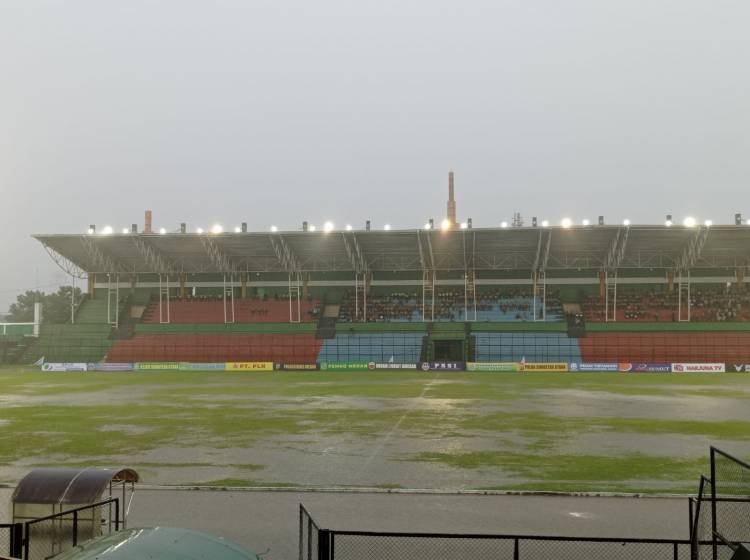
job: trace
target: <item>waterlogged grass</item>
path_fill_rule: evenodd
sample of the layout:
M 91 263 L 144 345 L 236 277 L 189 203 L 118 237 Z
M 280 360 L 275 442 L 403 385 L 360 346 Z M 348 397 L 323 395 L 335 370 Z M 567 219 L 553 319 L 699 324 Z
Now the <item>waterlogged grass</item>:
M 705 458 L 639 453 L 636 436 L 689 436 L 713 441 L 740 442 L 750 440 L 750 407 L 737 406 L 737 399 L 750 401 L 750 374 L 639 374 L 545 374 L 381 372 L 229 373 L 220 372 L 48 373 L 0 369 L 0 465 L 81 465 L 117 463 L 124 457 L 151 452 L 149 460 L 132 466 L 148 469 L 173 469 L 176 483 L 194 484 L 195 468 L 217 467 L 205 453 L 195 453 L 195 462 L 189 460 L 191 449 L 223 451 L 273 445 L 276 440 L 293 447 L 315 440 L 364 442 L 367 449 L 384 449 L 389 442 L 436 442 L 435 451 L 419 453 L 399 451 L 389 455 L 390 464 L 434 464 L 457 471 L 496 473 L 511 483 L 496 487 L 488 484 L 477 488 L 513 490 L 642 492 L 665 491 L 692 491 L 698 474 L 706 470 Z M 746 410 L 724 420 L 695 420 L 685 413 L 676 418 L 652 417 L 638 397 L 678 398 L 715 408 L 733 402 L 733 410 Z M 632 399 L 644 412 L 626 417 L 600 409 L 596 415 L 553 414 L 543 408 L 551 395 L 574 402 L 582 397 Z M 633 451 L 609 456 L 575 448 L 576 438 L 586 434 L 634 434 Z M 275 465 L 228 462 L 216 474 L 229 476 L 198 484 L 217 486 L 259 486 L 280 485 L 241 476 L 262 469 L 271 474 Z M 163 448 L 188 450 L 177 459 L 153 462 Z M 316 485 L 305 477 L 305 455 L 300 455 L 299 478 L 287 485 Z M 448 453 L 439 443 L 447 438 L 467 443 Z M 401 488 L 400 480 L 383 474 L 382 488 Z M 440 478 L 424 476 L 430 487 L 442 487 Z M 179 478 L 180 468 L 187 472 L 185 480 Z M 529 402 L 528 411 L 518 406 Z

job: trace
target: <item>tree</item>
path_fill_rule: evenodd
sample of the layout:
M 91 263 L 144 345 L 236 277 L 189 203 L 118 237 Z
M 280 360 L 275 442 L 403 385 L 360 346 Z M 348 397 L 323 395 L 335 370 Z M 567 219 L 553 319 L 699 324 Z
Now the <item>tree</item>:
M 10 304 L 8 322 L 34 322 L 34 303 L 42 302 L 43 314 L 42 322 L 46 324 L 58 324 L 70 322 L 71 286 L 62 286 L 55 292 L 49 294 L 39 291 L 30 290 L 18 296 L 16 303 Z M 75 288 L 75 301 L 81 301 L 81 289 Z

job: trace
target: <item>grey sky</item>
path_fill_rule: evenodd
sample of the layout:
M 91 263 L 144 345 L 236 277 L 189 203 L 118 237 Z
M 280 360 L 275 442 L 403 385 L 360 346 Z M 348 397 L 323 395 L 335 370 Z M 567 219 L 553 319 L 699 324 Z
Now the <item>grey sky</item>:
M 609 221 L 662 222 L 665 212 L 728 223 L 735 210 L 750 215 L 750 87 L 747 1 L 643 0 L 456 1 L 434 0 L 203 1 L 3 0 L 0 4 L 0 209 L 4 232 L 0 246 L 0 311 L 16 296 L 16 290 L 65 280 L 30 234 L 36 232 L 83 232 L 89 222 L 119 228 L 141 221 L 144 208 L 154 209 L 156 227 L 233 225 L 246 220 L 251 229 L 298 228 L 301 221 L 362 224 L 369 217 L 375 226 L 415 227 L 443 215 L 448 169 L 455 169 L 459 218 L 472 217 L 476 226 L 496 225 L 517 210 L 558 222 L 564 215 L 579 219 L 604 213 Z

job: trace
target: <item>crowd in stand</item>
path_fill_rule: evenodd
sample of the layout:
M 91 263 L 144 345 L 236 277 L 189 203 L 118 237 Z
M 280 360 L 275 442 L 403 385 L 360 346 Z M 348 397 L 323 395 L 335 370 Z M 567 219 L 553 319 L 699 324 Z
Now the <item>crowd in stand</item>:
M 388 294 L 367 296 L 367 320 L 375 322 L 402 321 L 414 321 L 421 320 L 422 302 L 422 292 L 393 292 Z M 476 300 L 477 311 L 490 311 L 497 308 L 505 315 L 515 314 L 515 319 L 520 321 L 533 319 L 533 306 L 531 288 L 494 288 L 477 291 Z M 434 296 L 434 320 L 453 321 L 462 320 L 466 302 L 464 289 L 460 287 L 450 288 L 436 288 Z M 339 320 L 349 322 L 357 320 L 354 292 L 346 291 L 342 300 Z M 563 315 L 558 293 L 547 290 L 547 312 Z M 360 320 L 362 315 L 362 309 L 360 309 Z
M 750 320 L 750 290 L 733 286 L 729 288 L 721 287 L 702 287 L 692 286 L 690 291 L 691 321 L 743 321 Z M 678 321 L 679 292 L 677 288 L 670 290 L 662 289 L 636 290 L 628 291 L 619 289 L 617 293 L 617 319 L 633 321 Z M 587 320 L 594 321 L 604 321 L 606 317 L 605 301 L 597 296 L 590 296 L 586 299 L 584 307 Z

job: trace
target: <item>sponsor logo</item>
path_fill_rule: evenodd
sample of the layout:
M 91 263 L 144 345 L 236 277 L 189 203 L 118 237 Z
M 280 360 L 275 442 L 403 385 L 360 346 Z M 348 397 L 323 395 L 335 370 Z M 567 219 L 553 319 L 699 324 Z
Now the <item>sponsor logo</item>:
M 632 372 L 669 373 L 672 371 L 672 365 L 669 363 L 638 363 L 633 365 Z
M 569 363 L 531 363 L 527 362 L 522 364 L 521 371 L 526 372 L 565 372 L 569 371 Z
M 750 364 L 727 364 L 726 371 L 731 372 L 750 372 Z
M 308 363 L 302 364 L 296 364 L 276 363 L 274 366 L 276 370 L 294 371 L 313 370 L 317 370 L 318 368 L 317 364 L 312 364 Z
M 502 372 L 518 372 L 521 370 L 520 363 L 514 362 L 484 362 L 480 363 L 474 362 L 468 362 L 466 365 L 468 371 Z
M 126 372 L 134 370 L 134 363 L 112 363 L 100 362 L 98 363 L 89 363 L 87 367 L 89 371 L 106 372 Z
M 135 364 L 135 370 L 179 370 L 181 364 L 173 362 L 140 362 Z
M 619 364 L 615 363 L 583 363 L 573 362 L 569 364 L 569 372 L 615 372 L 619 371 Z
M 183 363 L 185 362 L 179 364 L 179 369 L 186 371 L 226 371 L 226 363 Z
M 690 373 L 699 372 L 703 373 L 724 372 L 725 370 L 725 363 L 672 363 L 672 371 L 678 373 Z
M 368 362 L 321 362 L 319 368 L 323 371 L 342 371 L 346 370 L 351 371 L 361 371 L 369 368 Z
M 631 372 L 633 368 L 633 364 L 631 363 L 619 363 L 618 366 L 618 371 L 622 373 L 624 373 Z
M 423 362 L 422 364 L 421 362 L 420 368 L 425 372 L 430 370 L 430 364 L 427 362 Z
M 273 371 L 274 367 L 274 362 L 226 362 L 226 371 Z
M 367 365 L 369 369 L 375 369 L 379 370 L 383 369 L 396 370 L 417 370 L 417 363 L 377 363 L 371 362 Z
M 87 371 L 88 363 L 45 363 L 41 365 L 41 370 L 47 372 L 83 372 Z

